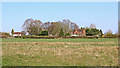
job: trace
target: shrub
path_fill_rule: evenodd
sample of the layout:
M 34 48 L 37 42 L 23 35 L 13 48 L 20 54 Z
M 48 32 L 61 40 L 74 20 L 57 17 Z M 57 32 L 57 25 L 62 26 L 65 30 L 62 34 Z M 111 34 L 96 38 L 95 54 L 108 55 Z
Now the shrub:
M 48 31 L 42 31 L 42 33 L 40 34 L 44 35 L 48 35 Z
M 70 34 L 71 33 L 66 33 L 65 36 L 69 36 Z
M 38 36 L 47 36 L 48 35 L 48 31 L 42 31 L 40 35 L 39 33 Z
M 38 34 L 38 36 L 42 36 L 42 34 Z
M 102 35 L 102 39 L 103 38 L 106 36 Z
M 27 37 L 25 36 L 21 37 L 24 39 Z

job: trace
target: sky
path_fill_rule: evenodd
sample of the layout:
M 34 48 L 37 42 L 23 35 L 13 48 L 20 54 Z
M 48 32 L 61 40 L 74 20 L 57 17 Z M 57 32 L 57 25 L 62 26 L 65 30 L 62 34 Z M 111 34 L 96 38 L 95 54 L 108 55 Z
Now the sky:
M 44 23 L 50 21 L 48 22 L 57 21 L 62 21 L 64 19 L 68 19 L 73 22 L 77 24 L 79 27 L 83 27 L 90 26 L 90 24 L 95 24 L 97 28 L 102 30 L 103 32 L 104 33 L 110 29 L 114 33 L 116 33 L 118 30 L 118 2 L 3 2 L 2 5 L 2 32 L 8 32 L 10 33 L 13 28 L 15 32 L 22 31 L 22 26 L 24 23 L 26 19 L 31 19 L 31 18 L 35 20 L 40 20 Z

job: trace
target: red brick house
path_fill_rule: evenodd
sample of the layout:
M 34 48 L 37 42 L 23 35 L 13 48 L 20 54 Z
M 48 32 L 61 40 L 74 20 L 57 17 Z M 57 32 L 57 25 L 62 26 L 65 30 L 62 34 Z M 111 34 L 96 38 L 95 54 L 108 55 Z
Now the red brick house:
M 78 30 L 74 30 L 72 35 L 82 36 L 86 36 L 85 29 L 76 29 Z

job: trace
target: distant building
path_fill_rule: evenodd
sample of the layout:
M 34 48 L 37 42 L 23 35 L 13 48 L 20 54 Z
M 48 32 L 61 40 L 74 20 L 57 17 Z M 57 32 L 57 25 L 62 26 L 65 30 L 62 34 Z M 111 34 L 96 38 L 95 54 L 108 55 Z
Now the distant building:
M 78 29 L 74 30 L 72 35 L 70 36 L 86 36 L 85 29 Z
M 13 36 L 21 36 L 21 32 L 14 32 Z

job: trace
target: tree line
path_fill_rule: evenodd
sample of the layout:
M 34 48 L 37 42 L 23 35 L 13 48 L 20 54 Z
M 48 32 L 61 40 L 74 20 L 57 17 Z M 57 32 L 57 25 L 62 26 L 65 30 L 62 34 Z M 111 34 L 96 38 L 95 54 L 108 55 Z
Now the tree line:
M 72 23 L 69 19 L 65 20 L 65 19 L 61 21 L 55 22 L 47 22 L 43 23 L 43 22 L 39 20 L 27 19 L 24 23 L 22 27 L 24 31 L 28 33 L 30 36 L 37 35 L 43 35 L 47 33 L 50 35 L 55 36 L 59 36 L 60 34 L 58 33 L 62 33 L 60 32 L 62 28 L 64 35 L 69 35 L 75 30 L 79 28 L 78 25 L 73 22 Z
M 68 18 L 67 20 L 65 19 L 61 21 L 53 22 L 47 22 L 43 23 L 43 22 L 39 20 L 27 19 L 22 26 L 23 30 L 22 32 L 21 30 L 22 35 L 25 36 L 27 32 L 29 36 L 44 36 L 48 35 L 51 36 L 55 36 L 59 37 L 58 36 L 60 37 L 64 36 L 68 36 L 72 35 L 74 30 L 79 29 L 79 28 L 77 24 L 73 22 L 71 22 Z M 91 36 L 106 37 L 113 37 L 118 36 L 118 33 L 114 34 L 113 34 L 111 30 L 108 30 L 104 35 L 101 29 L 97 29 L 95 24 L 90 24 L 90 26 L 88 27 L 81 27 L 80 29 L 85 29 L 86 35 L 87 36 Z M 13 36 L 14 32 L 14 29 L 12 29 L 11 33 Z
M 47 35 L 58 36 L 62 37 L 60 36 L 68 36 L 72 35 L 73 31 L 80 28 L 78 26 L 76 23 L 72 22 L 68 19 L 65 19 L 61 21 L 53 22 L 47 22 L 43 23 L 43 22 L 39 20 L 27 19 L 22 26 L 22 27 L 24 31 L 21 33 L 28 33 L 29 36 L 39 36 L 43 35 L 41 36 Z M 80 29 L 85 29 L 86 35 L 87 36 L 98 36 L 100 37 L 105 36 L 103 37 L 108 36 L 114 36 L 114 34 L 112 34 L 112 33 L 109 29 L 104 35 L 101 29 L 97 29 L 95 24 L 90 24 L 90 27 L 83 27 L 85 28 L 81 27 Z

